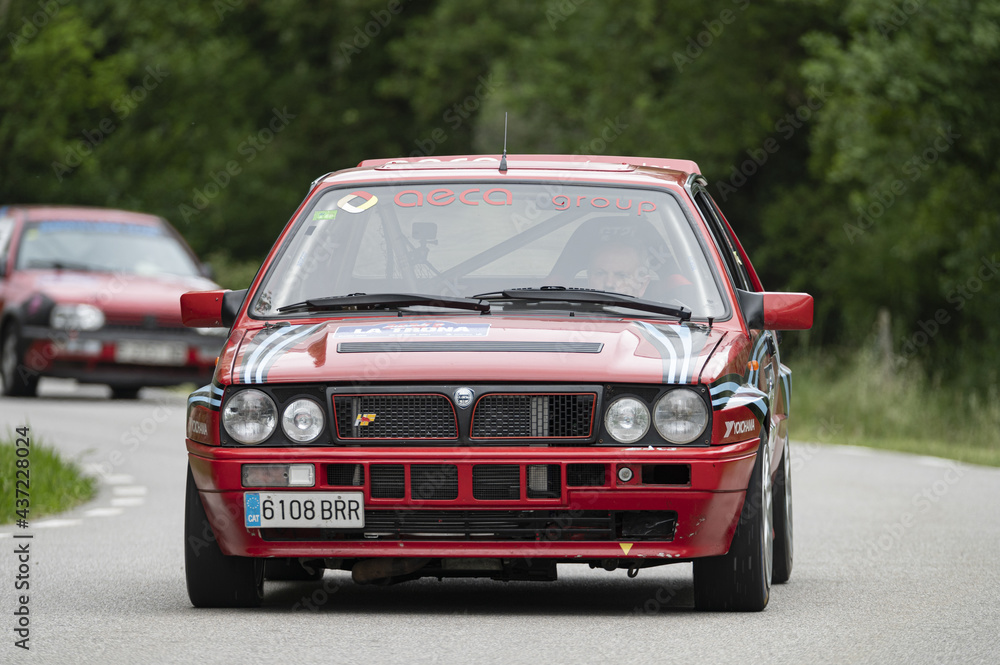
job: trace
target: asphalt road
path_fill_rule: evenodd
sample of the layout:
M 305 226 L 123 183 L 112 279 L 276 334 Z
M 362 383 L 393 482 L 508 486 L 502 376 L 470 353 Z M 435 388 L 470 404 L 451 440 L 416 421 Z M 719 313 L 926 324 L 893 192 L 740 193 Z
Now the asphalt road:
M 926 458 L 807 443 L 795 443 L 794 466 L 796 558 L 791 582 L 774 588 L 768 609 L 757 614 L 701 614 L 693 612 L 690 564 L 679 564 L 641 572 L 637 578 L 563 565 L 556 583 L 505 583 L 468 580 L 415 582 L 389 587 L 355 587 L 346 573 L 330 573 L 317 583 L 267 583 L 265 606 L 258 610 L 196 610 L 189 605 L 184 585 L 182 535 L 185 458 L 183 439 L 184 397 L 164 391 L 145 391 L 138 402 L 110 402 L 103 387 L 77 390 L 69 383 L 43 382 L 41 399 L 0 399 L 0 431 L 29 424 L 34 441 L 42 438 L 102 477 L 99 498 L 58 518 L 32 520 L 30 548 L 30 653 L 14 647 L 16 554 L 12 526 L 0 526 L 0 663 L 37 663 L 521 663 L 998 663 L 1000 654 L 1000 471 Z

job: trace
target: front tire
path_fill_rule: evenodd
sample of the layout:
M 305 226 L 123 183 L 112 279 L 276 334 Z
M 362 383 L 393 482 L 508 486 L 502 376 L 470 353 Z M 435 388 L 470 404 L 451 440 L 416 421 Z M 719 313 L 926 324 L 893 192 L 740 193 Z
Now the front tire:
M 695 609 L 715 611 L 762 611 L 768 603 L 772 576 L 773 556 L 773 514 L 771 481 L 769 471 L 770 448 L 765 439 L 758 452 L 740 518 L 728 554 L 693 560 Z
M 37 393 L 39 378 L 38 374 L 27 369 L 23 361 L 23 345 L 17 323 L 11 322 L 4 328 L 0 345 L 0 376 L 3 382 L 3 395 L 13 397 L 34 397 Z
M 263 594 L 263 560 L 222 554 L 217 542 L 189 467 L 187 475 L 185 518 L 185 567 L 187 588 L 190 601 L 196 607 L 260 607 Z
M 786 441 L 773 486 L 774 538 L 774 559 L 772 579 L 772 583 L 781 584 L 787 582 L 791 575 L 793 562 L 793 538 L 792 489 L 789 441 Z

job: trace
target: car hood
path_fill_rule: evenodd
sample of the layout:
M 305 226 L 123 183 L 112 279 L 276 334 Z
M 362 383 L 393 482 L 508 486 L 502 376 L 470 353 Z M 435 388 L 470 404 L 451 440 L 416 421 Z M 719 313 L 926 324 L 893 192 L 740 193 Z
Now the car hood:
M 273 326 L 248 330 L 235 353 L 227 354 L 231 383 L 332 382 L 376 383 L 380 382 L 513 381 L 695 383 L 716 346 L 727 333 L 722 329 L 687 323 L 574 318 L 570 320 L 504 317 L 457 316 L 425 319 L 371 318 Z
M 109 320 L 126 319 L 141 319 L 147 316 L 180 321 L 179 295 L 192 290 L 209 290 L 217 287 L 213 282 L 201 277 L 187 277 L 167 275 L 147 276 L 123 273 L 82 272 L 62 270 L 23 271 L 19 276 L 24 282 L 20 287 L 22 292 L 35 294 L 53 303 L 78 303 L 95 305 L 101 309 Z

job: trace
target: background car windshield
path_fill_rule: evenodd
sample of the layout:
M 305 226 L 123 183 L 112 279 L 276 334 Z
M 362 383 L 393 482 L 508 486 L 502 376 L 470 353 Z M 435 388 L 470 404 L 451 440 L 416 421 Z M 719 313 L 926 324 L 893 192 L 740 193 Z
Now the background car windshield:
M 158 226 L 125 223 L 71 220 L 73 221 L 45 221 L 29 223 L 26 227 L 19 247 L 17 263 L 19 268 L 58 268 L 154 275 L 165 274 L 184 276 L 198 275 L 197 266 L 179 242 Z
M 300 221 L 255 299 L 252 311 L 259 316 L 276 316 L 278 308 L 308 299 L 347 294 L 401 292 L 464 297 L 506 289 L 557 286 L 600 289 L 690 307 L 695 318 L 723 316 L 727 310 L 702 248 L 675 198 L 664 191 L 550 183 L 521 184 L 464 182 L 337 189 L 324 193 Z

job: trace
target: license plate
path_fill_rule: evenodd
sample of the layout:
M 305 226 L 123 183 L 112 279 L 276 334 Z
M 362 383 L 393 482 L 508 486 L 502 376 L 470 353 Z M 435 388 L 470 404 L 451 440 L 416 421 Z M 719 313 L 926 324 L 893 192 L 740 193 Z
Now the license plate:
M 252 528 L 287 527 L 310 528 L 364 528 L 364 513 L 363 492 L 328 492 L 318 493 L 296 492 L 246 492 L 244 496 L 245 512 L 245 527 Z
M 188 355 L 187 345 L 183 343 L 131 341 L 126 340 L 117 342 L 115 353 L 115 362 L 131 364 L 172 365 L 182 365 L 186 363 Z

